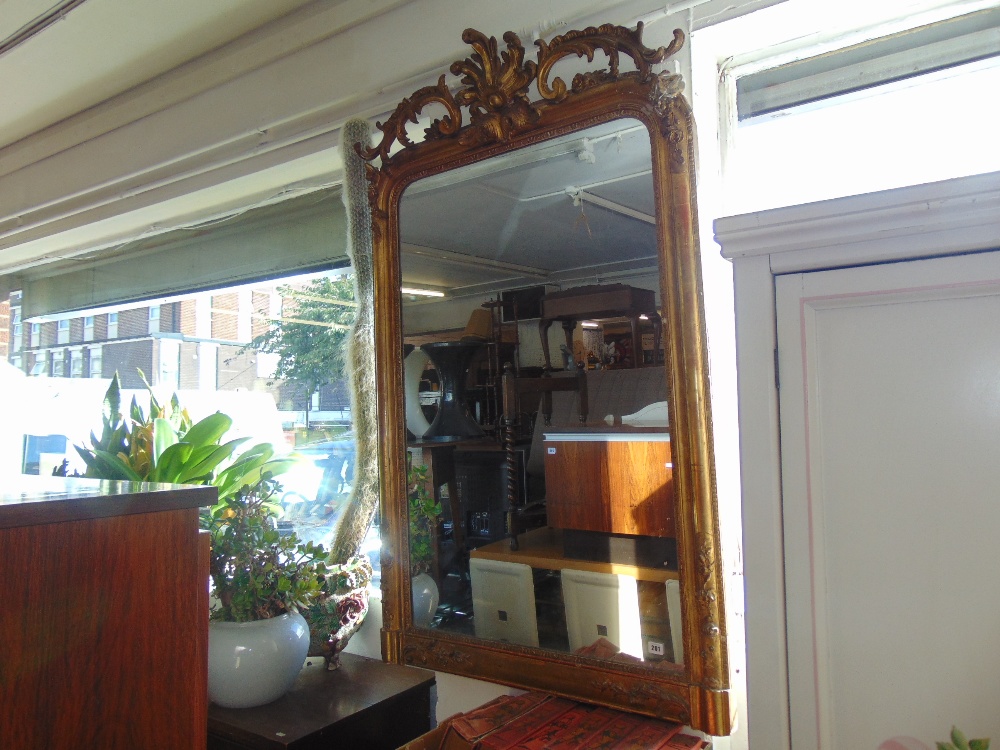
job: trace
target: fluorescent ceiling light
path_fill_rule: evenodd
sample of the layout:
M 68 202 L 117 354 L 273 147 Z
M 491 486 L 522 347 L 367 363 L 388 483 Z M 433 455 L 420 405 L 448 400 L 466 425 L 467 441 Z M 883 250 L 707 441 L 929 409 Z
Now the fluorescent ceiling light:
M 440 298 L 445 296 L 444 292 L 433 290 L 417 288 L 402 287 L 400 290 L 402 294 L 414 296 L 420 296 Z

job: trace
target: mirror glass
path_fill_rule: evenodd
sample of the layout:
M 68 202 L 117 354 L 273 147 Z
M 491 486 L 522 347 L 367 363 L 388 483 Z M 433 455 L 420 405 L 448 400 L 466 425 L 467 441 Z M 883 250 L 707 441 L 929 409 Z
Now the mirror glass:
M 641 122 L 624 118 L 415 182 L 406 189 L 400 204 L 400 250 L 411 565 L 415 624 L 422 628 L 660 668 L 683 663 L 667 390 L 660 312 L 662 303 L 649 133 Z

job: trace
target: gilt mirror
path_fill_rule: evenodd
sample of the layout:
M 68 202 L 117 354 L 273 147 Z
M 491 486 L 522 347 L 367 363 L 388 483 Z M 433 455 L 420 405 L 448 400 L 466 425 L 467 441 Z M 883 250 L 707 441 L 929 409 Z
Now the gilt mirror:
M 459 79 L 450 87 L 445 77 L 403 101 L 384 125 L 381 142 L 360 152 L 368 163 L 375 252 L 376 359 L 379 394 L 384 658 L 676 720 L 718 735 L 729 733 L 728 682 L 694 185 L 692 122 L 679 77 L 656 69 L 684 43 L 679 30 L 669 48 L 648 49 L 641 42 L 642 29 L 602 26 L 540 42 L 532 62 L 514 33 L 504 35 L 505 49 L 473 29 L 462 35 L 474 52 L 450 68 Z M 568 60 L 588 66 L 567 85 L 561 68 Z M 416 123 L 426 128 L 422 141 L 408 130 Z

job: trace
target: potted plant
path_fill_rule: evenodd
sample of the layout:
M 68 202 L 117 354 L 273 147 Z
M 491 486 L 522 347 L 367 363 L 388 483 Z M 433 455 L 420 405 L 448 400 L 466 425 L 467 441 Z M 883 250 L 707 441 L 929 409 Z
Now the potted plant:
M 218 604 L 212 609 L 209 642 L 209 699 L 225 707 L 251 707 L 273 701 L 291 689 L 309 649 L 310 629 L 300 611 L 321 594 L 327 572 L 325 549 L 310 542 L 302 544 L 295 535 L 280 535 L 275 522 L 280 509 L 271 501 L 279 485 L 267 475 L 253 485 L 247 485 L 212 509 L 209 530 L 211 537 L 210 574 Z
M 407 472 L 407 493 L 409 505 L 409 539 L 411 574 L 411 584 L 414 624 L 425 628 L 431 624 L 439 602 L 439 590 L 435 579 L 429 574 L 435 558 L 438 524 L 442 509 L 427 489 L 427 466 L 415 465 L 408 461 Z
M 290 459 L 275 459 L 273 446 L 264 442 L 256 445 L 233 458 L 235 451 L 249 439 L 241 438 L 222 443 L 222 439 L 232 425 L 232 418 L 218 411 L 195 423 L 185 409 L 181 408 L 175 393 L 168 405 L 161 405 L 147 382 L 150 398 L 148 411 L 144 411 L 133 397 L 127 418 L 122 414 L 120 383 L 116 372 L 104 397 L 101 436 L 91 433 L 91 446 L 74 446 L 86 465 L 83 477 L 114 480 L 192 484 L 212 484 L 218 488 L 220 502 L 234 496 L 243 486 L 256 484 L 265 473 L 273 477 L 287 470 L 291 464 Z M 68 465 L 65 460 L 55 474 L 68 475 Z
M 291 686 L 306 654 L 325 656 L 331 669 L 337 667 L 337 656 L 364 619 L 368 604 L 367 588 L 373 572 L 366 556 L 354 557 L 342 563 L 331 563 L 322 545 L 301 544 L 295 535 L 280 534 L 276 525 L 282 509 L 273 499 L 279 487 L 274 478 L 290 468 L 295 458 L 274 458 L 274 447 L 264 442 L 237 454 L 247 438 L 223 441 L 233 419 L 217 412 L 195 423 L 173 395 L 168 405 L 161 404 L 147 384 L 150 400 L 147 412 L 133 399 L 127 415 L 122 414 L 120 383 L 116 373 L 105 395 L 101 435 L 91 434 L 90 446 L 75 446 L 86 466 L 83 477 L 121 480 L 215 485 L 220 499 L 203 518 L 203 525 L 211 534 L 211 576 L 217 601 L 210 628 L 210 697 L 224 706 L 255 706 L 277 698 Z M 265 632 L 273 652 L 279 642 L 289 645 L 288 667 L 263 666 L 271 675 L 247 679 L 246 672 L 262 649 L 241 650 L 240 670 L 233 668 L 231 636 Z M 225 672 L 237 671 L 238 685 L 228 693 L 223 686 Z M 58 473 L 66 475 L 69 469 L 65 461 Z

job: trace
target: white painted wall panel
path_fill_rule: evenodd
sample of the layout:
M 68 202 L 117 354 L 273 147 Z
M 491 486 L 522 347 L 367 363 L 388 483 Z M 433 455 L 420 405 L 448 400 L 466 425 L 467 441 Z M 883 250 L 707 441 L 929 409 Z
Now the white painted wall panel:
M 895 735 L 911 735 L 929 742 L 956 723 L 981 737 L 1000 734 L 1000 654 L 991 646 L 1000 625 L 1000 586 L 981 575 L 994 564 L 992 551 L 1000 531 L 1000 334 L 1000 254 L 992 254 L 778 277 L 777 285 L 785 546 L 793 747 L 873 748 Z

